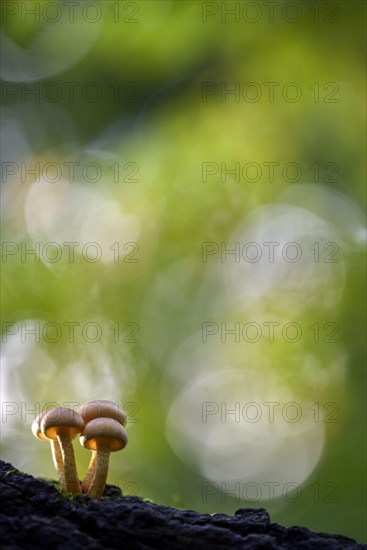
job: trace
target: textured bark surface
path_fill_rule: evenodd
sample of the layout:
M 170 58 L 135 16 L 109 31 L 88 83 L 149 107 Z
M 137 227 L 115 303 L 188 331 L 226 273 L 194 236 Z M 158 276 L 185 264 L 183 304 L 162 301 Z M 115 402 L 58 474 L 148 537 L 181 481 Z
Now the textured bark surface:
M 117 548 L 140 549 L 160 548 L 164 549 L 209 548 L 226 550 L 234 548 L 250 550 L 265 549 L 338 549 L 367 549 L 367 545 L 358 544 L 351 539 L 340 535 L 314 533 L 303 527 L 283 527 L 271 521 L 265 509 L 239 509 L 233 517 L 222 514 L 209 515 L 152 504 L 138 497 L 122 496 L 119 488 L 107 485 L 104 499 L 94 501 L 83 495 L 69 499 L 62 496 L 53 484 L 20 472 L 10 464 L 0 461 L 0 500 L 1 504 L 0 523 L 1 549 L 5 550 L 42 548 L 63 549 L 113 549 Z

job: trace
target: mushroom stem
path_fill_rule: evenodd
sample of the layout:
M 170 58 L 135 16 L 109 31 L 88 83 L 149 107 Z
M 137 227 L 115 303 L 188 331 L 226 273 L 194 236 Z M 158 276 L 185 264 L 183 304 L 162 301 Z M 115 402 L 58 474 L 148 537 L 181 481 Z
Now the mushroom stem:
M 87 494 L 90 498 L 95 499 L 101 498 L 103 494 L 107 478 L 109 462 L 110 450 L 110 445 L 98 445 L 96 453 L 96 465 L 95 474 L 93 479 L 89 487 Z
M 57 471 L 61 487 L 64 488 L 65 484 L 64 471 L 64 467 L 62 454 L 59 443 L 57 440 L 50 440 L 51 451 L 54 464 L 55 467 Z
M 57 440 L 60 446 L 61 451 L 63 459 L 64 467 L 64 488 L 65 492 L 76 494 L 81 494 L 81 490 L 76 468 L 74 452 L 72 444 L 71 439 L 68 433 L 63 433 L 61 430 L 57 435 Z
M 49 441 L 54 465 L 58 475 L 61 487 L 64 487 L 64 474 L 63 470 L 64 468 L 62 455 L 61 451 L 60 446 L 57 440 L 51 439 L 43 434 L 41 427 L 41 423 L 47 412 L 43 412 L 36 417 L 32 424 L 32 432 L 34 436 L 40 439 Z
M 81 487 L 83 493 L 87 492 L 93 479 L 95 474 L 97 458 L 97 454 L 96 451 L 92 451 L 92 454 L 88 468 L 85 478 L 83 480 Z

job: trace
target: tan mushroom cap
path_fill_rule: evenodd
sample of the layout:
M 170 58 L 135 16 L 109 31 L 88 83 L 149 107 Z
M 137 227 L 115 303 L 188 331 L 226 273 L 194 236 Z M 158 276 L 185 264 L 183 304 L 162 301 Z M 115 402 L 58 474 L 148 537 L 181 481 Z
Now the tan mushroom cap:
M 118 422 L 123 426 L 126 424 L 127 416 L 123 410 L 119 408 L 117 404 L 111 401 L 105 400 L 93 400 L 85 403 L 79 408 L 79 412 L 83 418 L 85 423 L 87 423 L 97 418 L 109 418 L 113 419 Z
M 127 445 L 128 437 L 126 430 L 118 421 L 110 418 L 96 418 L 88 423 L 83 432 L 83 434 L 80 438 L 80 443 L 86 448 L 93 451 L 97 451 L 100 446 L 105 446 L 109 447 L 111 452 L 114 452 L 122 449 Z
M 46 413 L 47 412 L 43 412 L 36 417 L 32 424 L 32 432 L 35 437 L 43 440 L 47 441 L 50 439 L 44 435 L 41 430 L 41 422 Z
M 67 434 L 71 438 L 82 431 L 84 423 L 83 419 L 79 413 L 66 407 L 58 407 L 46 412 L 41 421 L 41 430 L 44 436 L 51 439 L 56 439 L 59 433 Z

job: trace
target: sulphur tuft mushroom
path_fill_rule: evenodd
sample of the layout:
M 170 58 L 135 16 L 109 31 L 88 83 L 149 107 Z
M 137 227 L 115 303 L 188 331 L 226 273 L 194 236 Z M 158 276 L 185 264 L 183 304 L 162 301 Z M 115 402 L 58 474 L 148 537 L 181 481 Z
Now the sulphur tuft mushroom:
M 42 433 L 41 428 L 41 422 L 46 413 L 47 412 L 43 412 L 35 418 L 32 424 L 32 432 L 35 437 L 42 440 L 50 442 L 51 451 L 54 464 L 57 471 L 60 482 L 61 487 L 64 488 L 65 481 L 64 480 L 64 468 L 62 455 L 60 447 L 58 440 L 51 439 L 47 437 Z
M 79 413 L 83 418 L 84 422 L 86 423 L 97 418 L 105 417 L 106 418 L 111 418 L 117 421 L 124 426 L 126 423 L 127 417 L 124 411 L 115 403 L 111 401 L 107 400 L 92 400 L 83 404 L 79 409 Z
M 87 494 L 90 498 L 95 499 L 101 498 L 103 494 L 107 478 L 110 452 L 114 452 L 123 449 L 126 445 L 128 441 L 127 432 L 121 423 L 111 418 L 97 418 L 92 420 L 86 425 L 80 438 L 81 445 L 88 449 L 96 452 L 95 469 L 95 473 L 88 489 Z
M 85 426 L 91 421 L 97 418 L 110 418 L 119 422 L 122 426 L 126 425 L 127 416 L 123 410 L 119 408 L 116 403 L 106 400 L 93 400 L 85 403 L 79 408 L 79 412 L 83 419 Z M 81 488 L 83 492 L 87 493 L 90 485 L 92 482 L 95 474 L 97 455 L 96 451 L 92 451 L 92 455 L 87 472 L 83 480 Z
M 64 468 L 64 480 L 63 491 L 74 494 L 81 494 L 81 490 L 76 468 L 74 452 L 72 444 L 72 440 L 76 435 L 82 431 L 84 423 L 82 417 L 75 411 L 66 407 L 58 407 L 46 412 L 41 420 L 41 432 L 48 438 L 58 442 L 62 456 Z

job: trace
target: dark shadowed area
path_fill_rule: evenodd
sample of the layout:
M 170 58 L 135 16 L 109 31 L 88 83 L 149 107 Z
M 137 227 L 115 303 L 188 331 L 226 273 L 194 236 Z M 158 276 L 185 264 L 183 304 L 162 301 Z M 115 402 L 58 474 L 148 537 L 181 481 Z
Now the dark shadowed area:
M 230 548 L 252 550 L 291 550 L 297 549 L 359 550 L 366 549 L 367 545 L 358 544 L 348 537 L 323 533 L 315 533 L 303 527 L 296 526 L 287 528 L 272 522 L 265 508 L 238 509 L 233 517 L 221 513 L 210 515 L 153 504 L 138 497 L 123 496 L 119 488 L 112 486 L 106 487 L 104 499 L 94 502 L 84 496 L 66 500 L 51 483 L 21 473 L 10 464 L 0 461 L 0 500 L 2 511 L 0 518 L 2 549 L 6 550 L 22 548 L 33 549 L 43 548 L 92 550 L 121 548 L 125 543 L 129 549 L 146 550 L 153 548 L 168 548 L 172 549 L 199 548 L 226 550 Z

